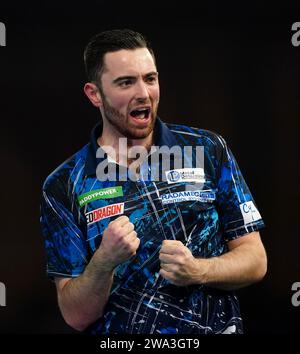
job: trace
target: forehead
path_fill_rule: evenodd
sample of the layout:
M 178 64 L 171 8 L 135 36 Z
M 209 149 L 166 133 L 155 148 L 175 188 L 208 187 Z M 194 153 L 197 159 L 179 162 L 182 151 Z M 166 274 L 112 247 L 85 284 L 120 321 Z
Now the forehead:
M 109 74 L 115 76 L 117 76 L 143 74 L 150 72 L 156 71 L 156 67 L 153 58 L 151 54 L 147 48 L 139 48 L 131 50 L 124 50 L 124 49 L 114 52 L 110 52 L 105 54 L 104 58 L 105 70 L 103 74 Z

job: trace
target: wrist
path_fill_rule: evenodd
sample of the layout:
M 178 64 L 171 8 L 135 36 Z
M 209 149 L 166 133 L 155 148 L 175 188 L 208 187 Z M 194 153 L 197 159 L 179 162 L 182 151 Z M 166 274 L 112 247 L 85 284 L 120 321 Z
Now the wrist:
M 214 258 L 196 258 L 197 267 L 197 273 L 196 280 L 197 284 L 206 285 L 210 284 L 212 281 L 212 276 L 214 264 Z
M 111 255 L 107 254 L 106 253 L 103 249 L 99 248 L 94 254 L 92 258 L 92 261 L 97 269 L 101 270 L 101 272 L 108 273 L 113 273 L 114 269 L 116 266 L 111 260 Z

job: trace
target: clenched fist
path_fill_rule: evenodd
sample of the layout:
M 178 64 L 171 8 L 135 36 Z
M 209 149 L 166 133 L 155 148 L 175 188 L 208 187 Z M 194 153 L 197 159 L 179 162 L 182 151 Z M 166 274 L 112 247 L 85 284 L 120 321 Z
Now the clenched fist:
M 193 284 L 198 284 L 202 283 L 203 277 L 206 270 L 205 264 L 205 260 L 195 258 L 192 254 L 190 250 L 179 241 L 175 240 L 164 240 L 160 252 L 159 257 L 161 264 L 160 275 L 175 285 L 181 286 L 185 286 Z
M 126 261 L 135 255 L 140 243 L 140 240 L 137 236 L 137 234 L 134 230 L 134 226 L 129 220 L 128 216 L 121 216 L 109 223 L 108 227 L 105 229 L 100 246 L 98 250 L 101 255 L 101 258 L 105 261 L 108 268 L 114 269 L 118 265 Z

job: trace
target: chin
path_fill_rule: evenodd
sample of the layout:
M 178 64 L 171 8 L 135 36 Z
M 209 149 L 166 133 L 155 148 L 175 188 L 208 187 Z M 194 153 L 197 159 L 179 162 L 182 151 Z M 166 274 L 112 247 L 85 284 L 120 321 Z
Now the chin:
M 140 128 L 129 128 L 124 135 L 129 139 L 144 139 L 148 137 L 152 132 L 154 127 L 153 126 L 152 124 L 142 129 Z
M 153 126 L 142 129 L 128 129 L 124 135 L 129 139 L 143 139 L 148 137 L 151 133 L 153 130 Z

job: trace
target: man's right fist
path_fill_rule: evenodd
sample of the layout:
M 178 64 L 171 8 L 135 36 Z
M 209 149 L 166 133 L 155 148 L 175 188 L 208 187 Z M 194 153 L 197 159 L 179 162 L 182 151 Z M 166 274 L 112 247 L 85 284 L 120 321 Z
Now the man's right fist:
M 134 225 L 130 222 L 128 217 L 123 215 L 109 223 L 103 234 L 102 240 L 98 251 L 101 253 L 101 257 L 105 259 L 108 266 L 109 264 L 113 270 L 117 265 L 126 261 L 135 255 L 140 243 L 140 240 L 137 236 L 137 234 L 134 230 Z

